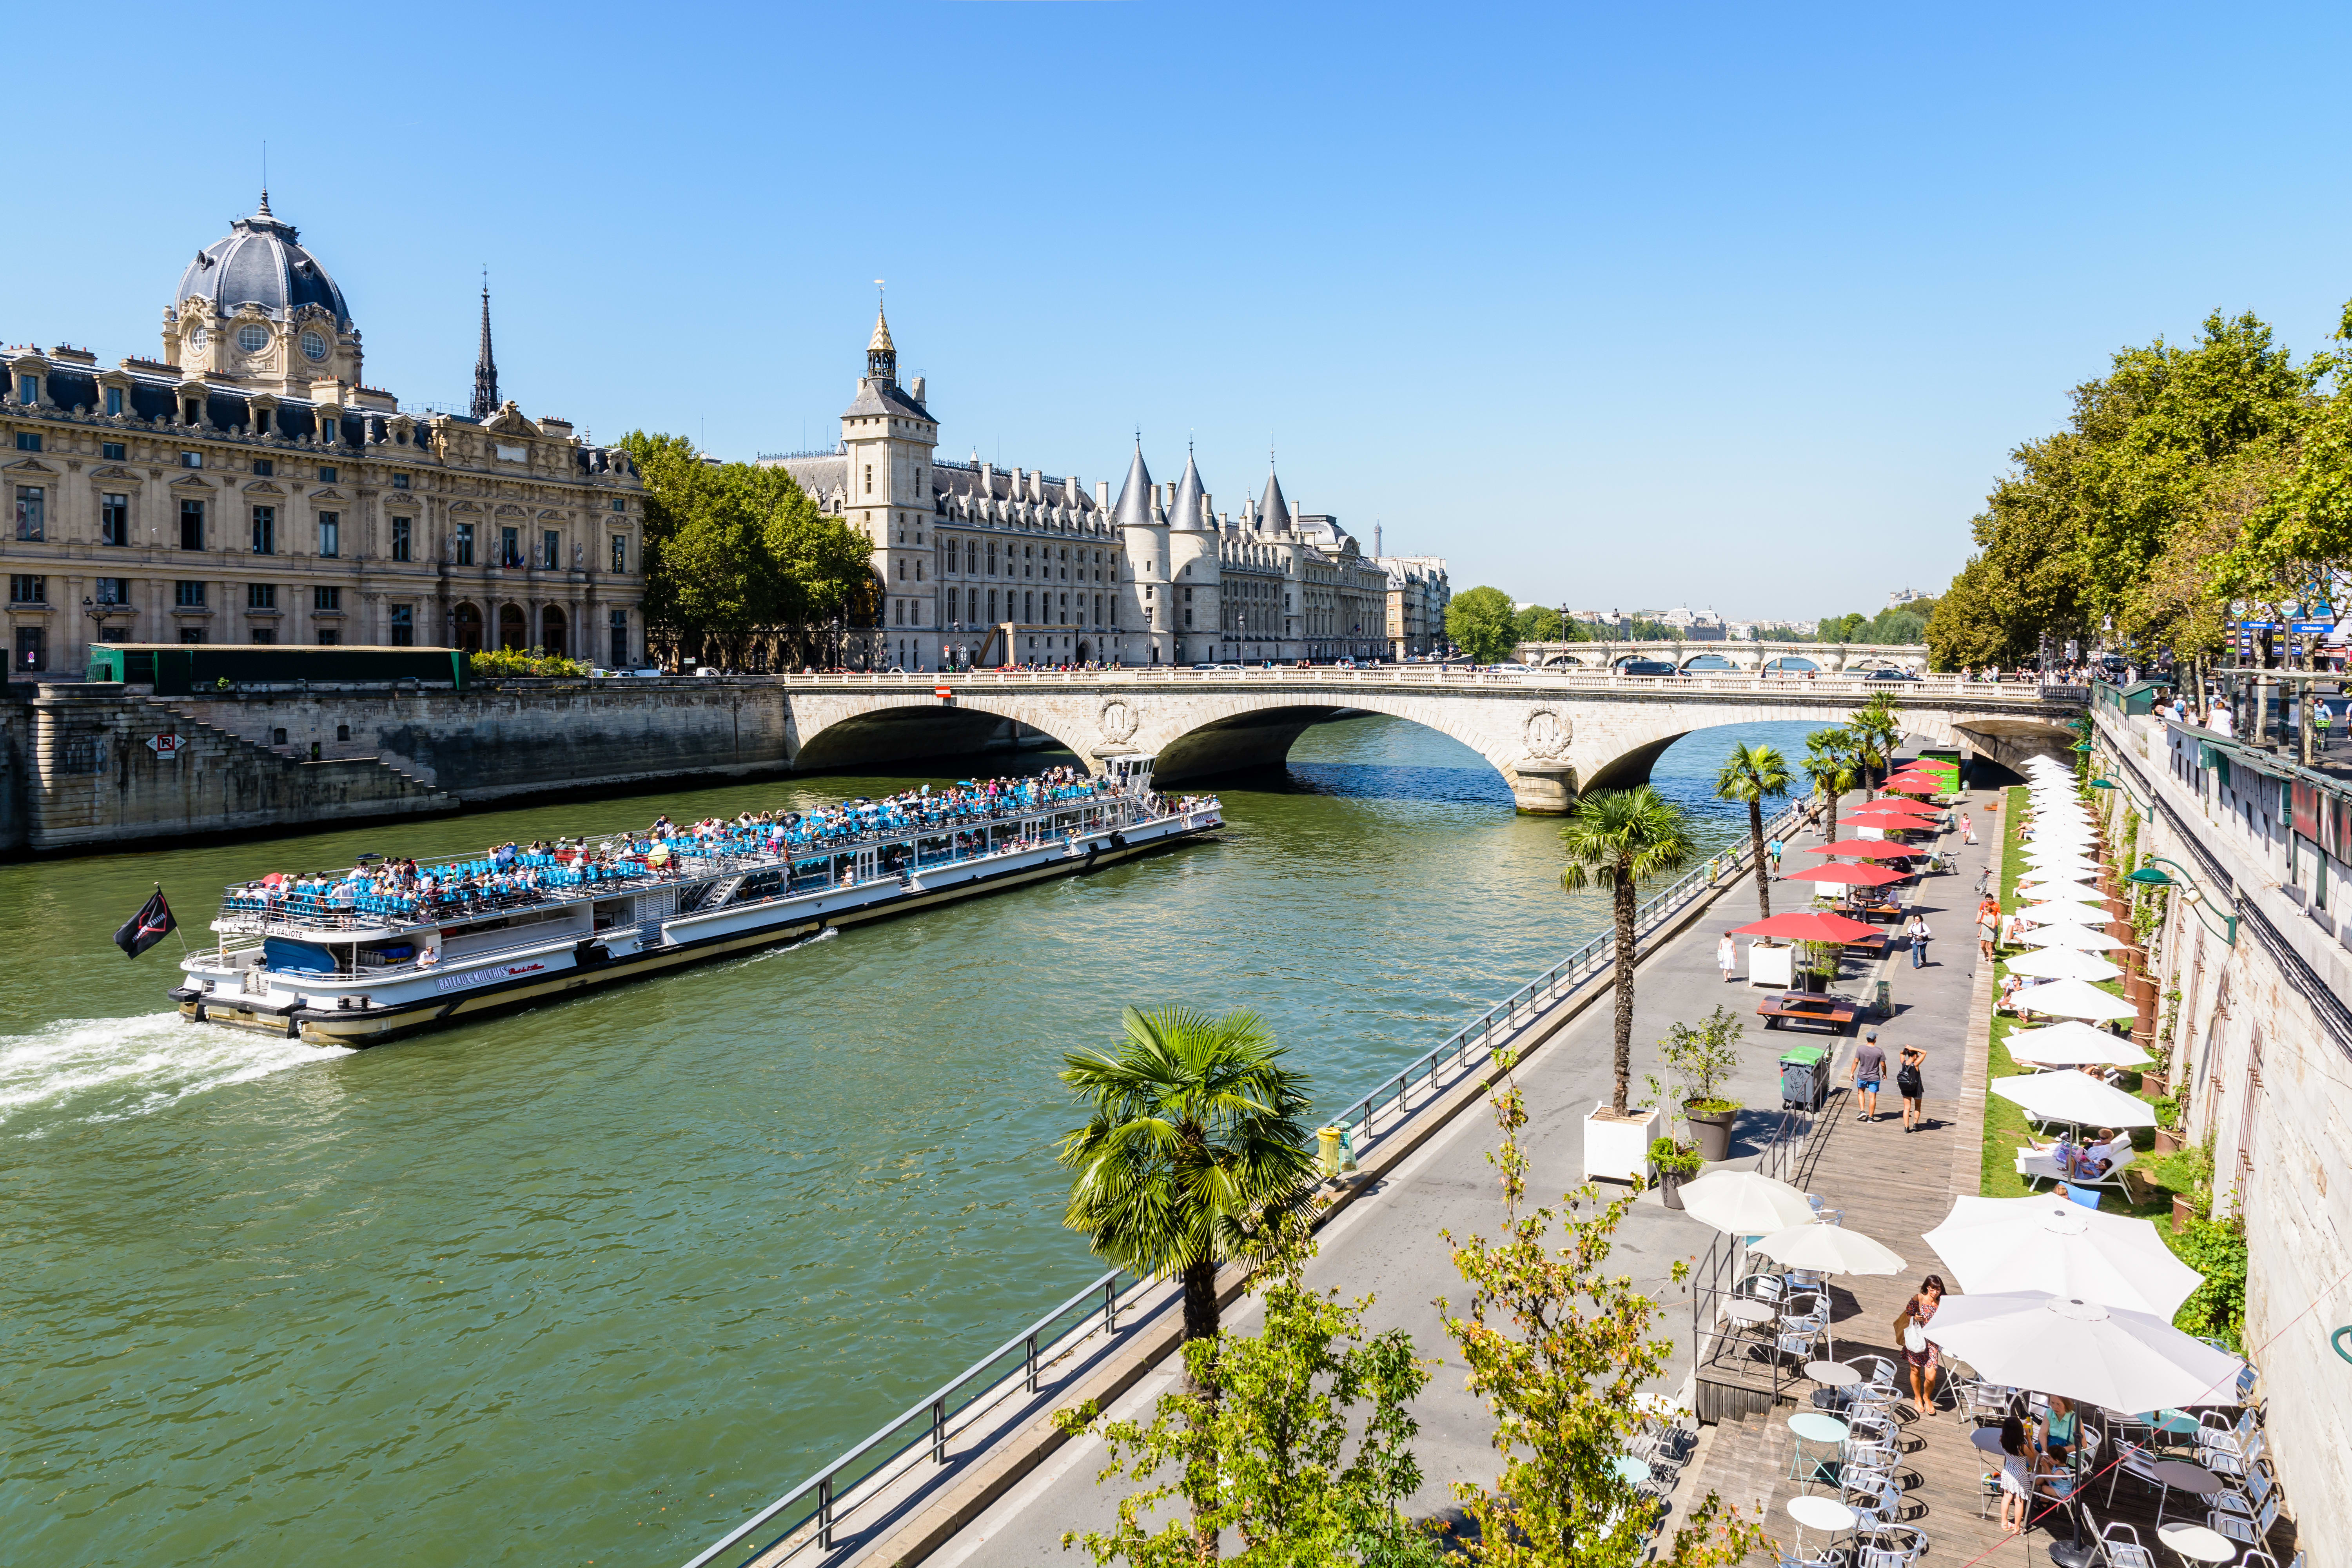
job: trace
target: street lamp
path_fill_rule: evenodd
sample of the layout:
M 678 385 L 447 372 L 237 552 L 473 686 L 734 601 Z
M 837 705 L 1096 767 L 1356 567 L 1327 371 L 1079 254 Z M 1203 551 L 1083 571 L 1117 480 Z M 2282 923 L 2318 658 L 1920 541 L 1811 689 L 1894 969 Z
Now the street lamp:
M 2212 924 L 2206 908 L 2206 896 L 2185 868 L 2176 861 L 2151 854 L 2148 865 L 2128 873 L 2126 880 L 2139 887 L 2153 889 L 2179 887 L 2183 900 L 2196 911 L 2201 924 L 2221 935 L 2228 945 L 2234 946 L 2239 916 L 2234 912 L 2218 917 L 2225 922 L 2218 929 Z M 2159 865 L 2171 867 L 2177 877 L 2158 868 Z

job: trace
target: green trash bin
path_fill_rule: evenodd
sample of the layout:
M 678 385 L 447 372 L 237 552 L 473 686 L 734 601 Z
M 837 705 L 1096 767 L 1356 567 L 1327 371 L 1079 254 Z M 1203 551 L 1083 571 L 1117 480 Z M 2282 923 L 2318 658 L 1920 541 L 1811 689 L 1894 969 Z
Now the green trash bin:
M 1783 1107 L 1818 1112 L 1825 1100 L 1829 1069 L 1829 1052 L 1820 1046 L 1793 1046 L 1780 1058 Z

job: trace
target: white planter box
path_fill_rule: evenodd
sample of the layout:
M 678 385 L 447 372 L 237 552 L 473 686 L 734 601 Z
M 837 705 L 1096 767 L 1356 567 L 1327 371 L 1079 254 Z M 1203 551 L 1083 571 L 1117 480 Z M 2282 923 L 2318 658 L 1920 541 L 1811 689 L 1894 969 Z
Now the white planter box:
M 1794 959 L 1797 950 L 1794 945 L 1769 946 L 1759 941 L 1750 944 L 1748 958 L 1748 980 L 1749 984 L 1767 986 L 1784 991 L 1794 989 Z
M 1604 1103 L 1584 1120 L 1584 1179 L 1630 1183 L 1636 1178 L 1652 1181 L 1649 1152 L 1651 1143 L 1664 1132 L 1665 1113 L 1663 1107 L 1632 1114 L 1638 1119 L 1618 1120 Z

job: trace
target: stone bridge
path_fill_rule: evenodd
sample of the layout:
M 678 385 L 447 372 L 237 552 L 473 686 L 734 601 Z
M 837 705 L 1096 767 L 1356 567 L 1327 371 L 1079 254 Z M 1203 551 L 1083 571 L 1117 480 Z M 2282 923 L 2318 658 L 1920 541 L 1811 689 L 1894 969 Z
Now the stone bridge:
M 1610 672 L 1538 670 L 1469 672 L 1435 667 L 1362 669 L 1009 671 L 946 676 L 849 675 L 785 677 L 790 759 L 796 770 L 849 767 L 874 761 L 976 750 L 1008 720 L 1054 738 L 1098 772 L 1114 757 L 1155 756 L 1155 777 L 1167 784 L 1284 761 L 1294 740 L 1309 725 L 1353 711 L 1389 714 L 1450 735 L 1479 753 L 1503 776 L 1523 811 L 1561 813 L 1581 791 L 1641 783 L 1665 747 L 1693 730 L 1778 720 L 1831 725 L 1881 692 L 1895 697 L 1911 733 L 2012 766 L 2032 753 L 2065 754 L 2086 699 L 2079 689 L 1933 677 L 1899 682 L 1834 677 L 1787 678 L 1766 673 L 1636 677 Z
M 1885 668 L 1925 673 L 1929 655 L 1925 645 L 1857 645 L 1814 643 L 1653 640 L 1519 644 L 1512 656 L 1518 664 L 1547 668 L 1607 668 L 1627 659 L 1665 660 L 1680 668 L 1759 670 L 1769 666 L 1803 671 L 1810 668 L 1832 674 Z

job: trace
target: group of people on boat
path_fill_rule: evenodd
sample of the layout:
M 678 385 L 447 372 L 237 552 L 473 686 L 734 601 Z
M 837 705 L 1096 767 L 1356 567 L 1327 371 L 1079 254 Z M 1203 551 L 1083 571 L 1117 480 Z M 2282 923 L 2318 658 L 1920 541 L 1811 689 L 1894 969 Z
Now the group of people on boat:
M 678 879 L 691 873 L 687 861 L 735 857 L 794 858 L 880 837 L 933 831 L 951 837 L 955 859 L 990 850 L 987 821 L 1109 800 L 1121 793 L 1114 783 L 1064 766 L 1033 776 L 961 782 L 939 791 L 927 784 L 877 800 L 862 798 L 818 810 L 749 812 L 680 826 L 663 813 L 647 829 L 593 843 L 584 837 L 499 844 L 476 858 L 435 863 L 367 856 L 347 871 L 300 875 L 276 872 L 232 891 L 226 907 L 297 919 L 374 914 L 406 920 L 536 902 L 544 895 L 604 880 Z M 1144 801 L 1147 816 L 1193 810 L 1209 804 L 1209 796 L 1172 799 L 1154 795 Z M 910 856 L 889 858 L 885 870 L 904 871 Z

